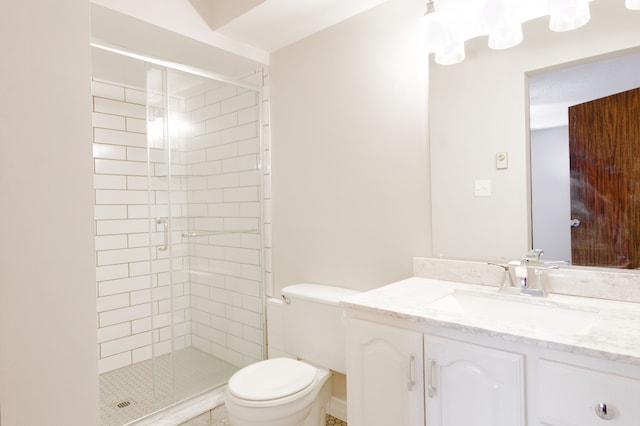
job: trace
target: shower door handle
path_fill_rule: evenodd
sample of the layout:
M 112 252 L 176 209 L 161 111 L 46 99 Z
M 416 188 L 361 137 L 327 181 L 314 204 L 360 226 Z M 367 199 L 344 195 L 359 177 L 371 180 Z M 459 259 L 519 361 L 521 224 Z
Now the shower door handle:
M 157 218 L 156 220 L 156 224 L 162 224 L 163 226 L 164 242 L 163 246 L 158 248 L 159 251 L 166 251 L 168 248 L 168 223 L 167 219 L 163 218 Z

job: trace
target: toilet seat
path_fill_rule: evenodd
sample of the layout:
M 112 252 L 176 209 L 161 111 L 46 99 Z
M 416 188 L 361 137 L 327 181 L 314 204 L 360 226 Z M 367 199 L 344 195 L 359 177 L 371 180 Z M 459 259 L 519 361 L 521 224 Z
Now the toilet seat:
M 314 384 L 317 374 L 317 368 L 303 362 L 288 358 L 276 358 L 258 362 L 243 368 L 230 378 L 227 389 L 230 394 L 245 401 L 266 401 L 280 399 L 298 393 Z

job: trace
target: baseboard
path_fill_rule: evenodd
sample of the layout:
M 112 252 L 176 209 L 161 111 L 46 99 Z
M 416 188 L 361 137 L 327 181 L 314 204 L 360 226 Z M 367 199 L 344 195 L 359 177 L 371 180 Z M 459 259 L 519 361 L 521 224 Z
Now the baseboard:
M 347 421 L 347 405 L 346 401 L 332 396 L 329 402 L 328 410 L 328 414 L 345 422 Z

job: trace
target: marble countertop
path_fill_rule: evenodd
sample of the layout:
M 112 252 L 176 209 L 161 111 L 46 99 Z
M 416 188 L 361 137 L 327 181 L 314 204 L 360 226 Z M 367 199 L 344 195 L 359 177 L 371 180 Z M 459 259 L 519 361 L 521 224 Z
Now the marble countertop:
M 543 298 L 499 293 L 497 287 L 414 277 L 352 296 L 340 302 L 342 306 L 357 311 L 367 312 L 429 326 L 434 326 L 474 333 L 480 333 L 495 337 L 499 336 L 507 340 L 533 343 L 542 347 L 591 356 L 640 366 L 640 304 L 584 297 L 552 294 Z M 450 302 L 447 309 L 441 309 L 442 303 L 434 303 L 452 294 L 471 295 L 478 307 L 486 306 L 486 310 L 471 315 L 463 309 L 458 311 Z M 533 304 L 538 315 L 527 315 L 528 307 L 519 304 Z M 558 315 L 559 321 L 548 321 L 546 310 L 553 315 Z

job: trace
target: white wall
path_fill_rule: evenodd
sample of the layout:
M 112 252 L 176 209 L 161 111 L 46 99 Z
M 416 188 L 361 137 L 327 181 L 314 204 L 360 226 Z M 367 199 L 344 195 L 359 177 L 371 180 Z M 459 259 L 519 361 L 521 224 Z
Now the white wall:
M 274 287 L 277 295 L 280 287 L 297 282 L 316 282 L 365 290 L 412 275 L 412 256 L 430 256 L 430 220 L 427 127 L 427 83 L 428 69 L 425 40 L 421 32 L 424 3 L 404 0 L 391 0 L 371 10 L 274 53 L 271 60 L 271 93 Z
M 467 60 L 454 66 L 433 66 L 430 71 L 430 133 L 432 176 L 433 232 L 433 251 L 435 256 L 487 259 L 522 257 L 531 246 L 530 229 L 529 170 L 526 73 L 601 54 L 640 45 L 640 12 L 627 11 L 622 0 L 598 0 L 590 3 L 592 18 L 586 26 L 570 32 L 554 33 L 548 29 L 548 17 L 532 21 L 524 26 L 524 42 L 511 49 L 500 51 L 487 49 L 485 36 L 467 42 Z M 474 196 L 474 179 L 490 179 L 492 194 L 487 198 Z M 509 152 L 509 169 L 495 170 L 495 156 L 496 152 Z
M 0 135 L 2 150 L 0 157 L 0 389 L 1 421 L 3 426 L 48 425 L 81 426 L 98 424 L 98 399 L 95 308 L 95 281 L 91 145 L 89 23 L 89 6 L 87 0 L 62 0 L 54 2 L 25 0 L 17 2 L 3 2 L 0 18 L 0 51 L 3 57 L 0 73 Z

